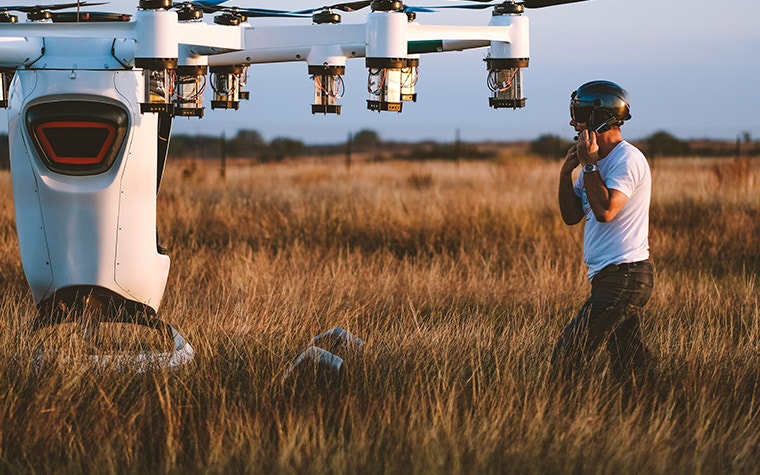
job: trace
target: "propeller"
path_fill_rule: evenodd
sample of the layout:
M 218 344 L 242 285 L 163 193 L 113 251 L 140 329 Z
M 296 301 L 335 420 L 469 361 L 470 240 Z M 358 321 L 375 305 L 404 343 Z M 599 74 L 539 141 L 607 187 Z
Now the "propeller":
M 236 8 L 225 8 L 217 11 L 233 14 L 242 15 L 246 17 L 258 17 L 303 18 L 308 18 L 311 16 L 289 11 L 264 9 L 260 8 Z
M 201 10 L 206 13 L 224 13 L 248 17 L 284 17 L 307 18 L 308 15 L 298 12 L 284 10 L 280 10 L 259 8 L 248 8 L 219 5 L 223 2 L 187 2 L 175 4 L 175 8 L 195 8 Z
M 481 8 L 486 8 L 490 6 L 494 6 L 502 4 L 510 4 L 521 5 L 526 8 L 540 8 L 580 2 L 588 0 L 523 0 L 520 2 L 509 0 L 494 4 L 492 0 L 469 0 L 467 1 L 489 4 Z M 444 6 L 444 8 L 456 8 L 460 6 Z M 476 8 L 478 7 L 473 7 L 461 6 L 465 8 Z M 440 7 L 428 7 L 431 8 L 442 8 Z
M 13 11 L 25 13 L 30 21 L 36 21 L 52 19 L 54 15 L 52 11 L 62 10 L 76 7 L 78 16 L 79 11 L 82 6 L 93 6 L 107 4 L 102 2 L 98 3 L 88 3 L 85 1 L 79 1 L 74 3 L 45 4 L 29 6 L 27 5 L 20 5 L 0 6 L 0 22 L 5 23 L 15 23 L 18 18 L 14 15 L 10 15 L 8 11 Z
M 322 16 L 327 19 L 323 22 L 339 22 L 340 18 L 338 14 L 333 14 L 331 10 L 337 10 L 347 12 L 353 12 L 369 6 L 373 0 L 362 0 L 293 11 L 258 8 L 251 8 L 231 7 L 220 5 L 226 0 L 207 0 L 202 2 L 188 2 L 175 4 L 175 8 L 183 8 L 188 9 L 194 7 L 208 13 L 221 13 L 231 16 L 236 16 L 240 18 L 247 17 L 268 17 L 291 18 L 311 18 L 316 21 Z
M 354 12 L 365 8 L 371 5 L 374 0 L 361 0 L 359 1 L 349 2 L 325 6 L 297 11 L 292 13 L 305 14 L 312 14 L 316 15 L 323 14 L 328 14 L 332 13 L 332 10 L 338 10 L 346 12 Z M 403 11 L 407 13 L 426 12 L 431 13 L 436 11 L 432 7 L 412 6 L 402 5 Z
M 238 25 L 250 17 L 271 17 L 294 18 L 308 18 L 308 15 L 300 14 L 291 11 L 257 8 L 244 8 L 233 6 L 220 5 L 227 0 L 202 0 L 198 1 L 189 1 L 179 2 L 172 4 L 172 8 L 177 10 L 180 21 L 198 20 L 202 17 L 203 13 L 222 13 L 213 19 L 215 23 L 226 25 Z
M 523 5 L 527 8 L 540 8 L 544 7 L 561 5 L 565 4 L 576 3 L 587 0 L 523 0 Z
M 107 2 L 89 3 L 85 1 L 80 2 L 55 4 L 47 4 L 30 6 L 26 5 L 22 6 L 17 5 L 15 6 L 0 6 L 0 11 L 16 11 L 24 13 L 31 13 L 43 11 L 48 11 L 61 10 L 71 8 L 78 8 L 82 6 L 94 6 L 107 4 Z
M 301 10 L 293 12 L 291 13 L 302 14 L 312 14 L 321 11 L 338 10 L 346 12 L 353 12 L 365 8 L 371 4 L 373 0 L 361 0 L 359 1 L 349 2 L 326 6 L 318 7 L 317 8 Z

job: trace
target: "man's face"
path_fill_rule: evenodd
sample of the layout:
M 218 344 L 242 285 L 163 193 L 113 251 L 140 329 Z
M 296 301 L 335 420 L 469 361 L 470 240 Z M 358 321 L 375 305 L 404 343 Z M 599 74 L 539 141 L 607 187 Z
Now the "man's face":
M 577 132 L 588 128 L 588 123 L 593 111 L 593 108 L 586 105 L 582 105 L 574 101 L 572 101 L 570 105 L 570 111 L 571 119 L 570 124 Z
M 588 124 L 584 122 L 576 122 L 576 120 L 572 118 L 571 119 L 569 123 L 577 133 L 588 128 Z

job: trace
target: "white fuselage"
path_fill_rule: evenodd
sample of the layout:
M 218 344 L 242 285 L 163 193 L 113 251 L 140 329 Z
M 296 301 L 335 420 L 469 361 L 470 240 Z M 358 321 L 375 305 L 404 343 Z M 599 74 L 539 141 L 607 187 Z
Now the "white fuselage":
M 11 86 L 9 101 L 9 140 L 17 228 L 23 268 L 37 303 L 49 297 L 57 290 L 71 286 L 95 286 L 107 289 L 126 299 L 146 304 L 157 311 L 163 294 L 168 274 L 169 257 L 158 252 L 156 238 L 157 152 L 157 114 L 140 114 L 139 99 L 142 95 L 142 70 L 106 69 L 114 60 L 109 53 L 112 41 L 89 40 L 87 47 L 91 52 L 99 41 L 105 51 L 99 62 L 102 69 L 73 69 L 65 55 L 49 56 L 61 64 L 46 64 L 46 70 L 17 70 Z M 113 105 L 124 110 L 129 121 L 124 139 L 112 165 L 104 172 L 80 176 L 52 171 L 45 164 L 36 147 L 28 126 L 27 113 L 30 107 L 44 103 L 78 104 L 89 101 Z M 67 41 L 61 38 L 56 47 L 65 49 Z M 80 40 L 68 40 L 70 48 L 77 47 Z

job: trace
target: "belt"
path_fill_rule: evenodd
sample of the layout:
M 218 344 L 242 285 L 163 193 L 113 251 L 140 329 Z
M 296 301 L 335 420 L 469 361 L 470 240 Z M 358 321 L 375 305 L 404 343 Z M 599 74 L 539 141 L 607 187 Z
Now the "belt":
M 605 271 L 630 270 L 640 268 L 646 266 L 651 266 L 652 264 L 650 259 L 628 263 L 611 264 L 603 268 L 600 272 Z

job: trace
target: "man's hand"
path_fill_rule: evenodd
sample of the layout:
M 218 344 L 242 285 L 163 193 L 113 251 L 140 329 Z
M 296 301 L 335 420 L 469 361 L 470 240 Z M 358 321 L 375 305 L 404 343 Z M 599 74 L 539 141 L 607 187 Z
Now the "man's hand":
M 567 152 L 562 166 L 561 173 L 563 175 L 570 175 L 576 167 L 578 167 L 580 162 L 579 162 L 577 150 L 578 146 L 576 142 L 569 148 Z
M 599 147 L 597 142 L 596 133 L 587 129 L 585 129 L 579 132 L 579 139 L 577 143 L 577 158 L 581 165 L 585 165 L 591 163 L 596 163 L 599 159 Z

